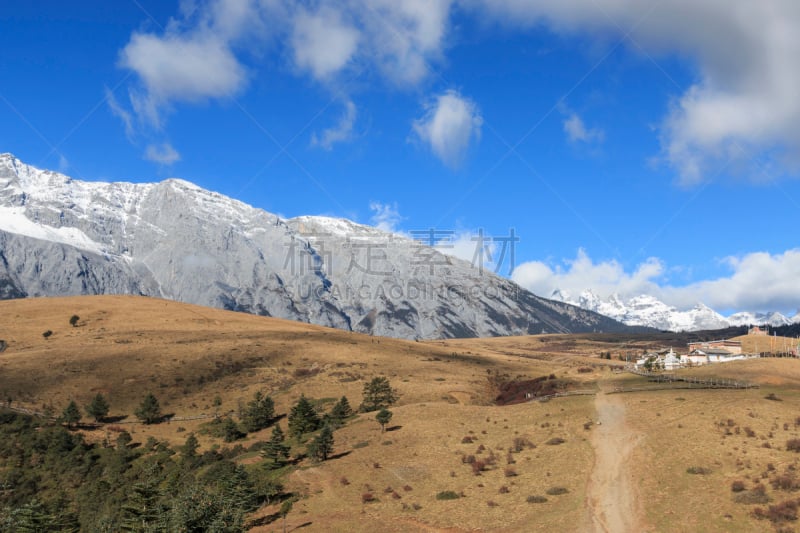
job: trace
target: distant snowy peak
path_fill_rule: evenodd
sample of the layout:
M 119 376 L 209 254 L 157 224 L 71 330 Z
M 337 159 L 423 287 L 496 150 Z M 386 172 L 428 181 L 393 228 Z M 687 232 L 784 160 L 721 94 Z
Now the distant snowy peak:
M 757 325 L 781 326 L 800 322 L 800 311 L 790 319 L 778 312 L 761 313 L 745 312 L 737 313 L 726 318 L 700 302 L 691 309 L 682 311 L 665 303 L 650 295 L 642 295 L 631 298 L 625 302 L 616 293 L 602 299 L 591 290 L 583 290 L 577 298 L 572 297 L 569 292 L 557 289 L 551 294 L 551 298 L 602 314 L 632 326 L 643 326 L 672 331 L 693 331 L 719 329 L 732 326 Z
M 761 313 L 757 312 L 740 312 L 727 317 L 731 326 L 756 325 L 767 325 L 775 327 L 787 325 L 800 320 L 800 314 L 791 319 L 778 312 Z

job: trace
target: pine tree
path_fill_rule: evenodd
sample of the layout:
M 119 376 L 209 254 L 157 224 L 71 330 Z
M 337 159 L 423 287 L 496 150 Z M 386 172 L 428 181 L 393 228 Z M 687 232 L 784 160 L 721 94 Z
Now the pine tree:
M 363 393 L 363 400 L 360 409 L 363 412 L 369 412 L 376 411 L 384 407 L 387 407 L 395 403 L 398 399 L 396 391 L 391 388 L 388 378 L 382 376 L 373 378 L 370 382 L 364 384 Z
M 158 486 L 158 479 L 152 472 L 144 476 L 142 480 L 134 484 L 126 502 L 122 507 L 122 514 L 121 529 L 127 531 L 145 531 L 152 530 L 157 523 L 162 519 L 165 510 L 158 504 L 161 496 Z
M 268 396 L 263 396 L 261 392 L 256 392 L 254 399 L 248 403 L 244 411 L 242 419 L 245 429 L 249 432 L 256 432 L 269 426 L 274 416 L 274 401 Z
M 330 426 L 325 425 L 319 435 L 312 440 L 308 447 L 308 455 L 319 461 L 326 461 L 333 450 L 334 440 L 333 435 L 333 431 Z
M 382 434 L 385 430 L 385 427 L 389 422 L 393 416 L 392 412 L 385 408 L 382 408 L 377 414 L 375 418 L 381 426 Z
M 223 438 L 225 442 L 233 442 L 245 436 L 240 430 L 238 426 L 234 420 L 227 416 L 223 421 L 222 426 Z
M 109 412 L 109 405 L 107 401 L 101 393 L 98 393 L 89 405 L 84 408 L 87 415 L 95 419 L 96 422 L 100 422 Z
M 67 406 L 62 413 L 62 420 L 67 423 L 68 427 L 72 427 L 79 422 L 81 418 L 81 414 L 79 409 L 77 405 L 73 399 Z
M 151 424 L 159 422 L 161 418 L 161 412 L 158 400 L 152 393 L 149 393 L 144 399 L 137 410 L 136 409 L 135 414 L 144 424 Z
M 346 419 L 353 414 L 353 411 L 346 396 L 342 396 L 340 400 L 335 404 L 331 411 L 330 416 L 331 419 L 339 423 L 343 422 Z
M 320 424 L 320 420 L 310 401 L 302 394 L 300 398 L 292 408 L 288 416 L 289 434 L 295 437 L 300 437 L 306 433 L 312 432 L 318 429 Z
M 289 456 L 290 447 L 284 443 L 285 439 L 284 434 L 279 425 L 275 425 L 272 432 L 270 440 L 266 442 L 261 453 L 262 458 L 269 462 L 265 464 L 269 468 L 277 468 L 283 465 Z
M 187 437 L 185 442 L 181 449 L 180 453 L 182 458 L 186 460 L 194 459 L 197 455 L 197 450 L 199 447 L 199 443 L 194 433 L 190 433 Z

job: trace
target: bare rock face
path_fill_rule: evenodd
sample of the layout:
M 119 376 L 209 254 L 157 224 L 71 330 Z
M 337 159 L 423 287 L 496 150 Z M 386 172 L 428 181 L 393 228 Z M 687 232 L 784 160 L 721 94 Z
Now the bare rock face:
M 427 339 L 555 332 L 634 331 L 614 320 L 575 306 L 538 297 L 510 281 L 404 237 L 340 219 L 308 217 L 287 220 L 184 181 L 173 179 L 151 184 L 84 182 L 26 165 L 9 154 L 0 154 L 0 299 L 40 296 L 95 294 L 136 294 L 162 297 L 195 304 L 284 318 L 384 336 Z

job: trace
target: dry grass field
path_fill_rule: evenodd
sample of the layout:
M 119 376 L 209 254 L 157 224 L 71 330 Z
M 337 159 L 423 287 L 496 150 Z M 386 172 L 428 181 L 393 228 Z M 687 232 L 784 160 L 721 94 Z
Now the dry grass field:
M 287 520 L 288 530 L 323 531 L 768 531 L 791 527 L 794 521 L 772 522 L 754 517 L 754 511 L 792 498 L 800 487 L 800 455 L 786 449 L 788 440 L 800 437 L 800 360 L 761 359 L 687 370 L 691 374 L 751 380 L 762 388 L 743 391 L 707 390 L 669 390 L 608 394 L 616 388 L 647 385 L 643 378 L 611 371 L 623 363 L 599 358 L 600 352 L 651 349 L 660 339 L 589 335 L 551 335 L 513 338 L 415 342 L 379 338 L 291 322 L 144 298 L 107 296 L 0 301 L 0 337 L 8 346 L 0 355 L 0 398 L 39 410 L 50 407 L 58 413 L 71 398 L 84 406 L 99 390 L 109 398 L 112 416 L 118 416 L 139 443 L 151 436 L 178 446 L 205 421 L 178 421 L 147 426 L 135 422 L 132 413 L 147 391 L 157 395 L 165 412 L 181 417 L 214 413 L 213 397 L 222 398 L 221 412 L 235 411 L 259 390 L 275 398 L 277 412 L 283 415 L 302 393 L 328 406 L 344 394 L 357 407 L 365 381 L 385 375 L 401 395 L 388 431 L 383 433 L 371 414 L 361 414 L 335 433 L 334 458 L 316 465 L 305 460 L 286 479 L 287 489 L 300 496 Z M 598 389 L 601 393 L 497 407 L 488 378 L 490 372 L 521 380 L 551 375 L 572 382 L 575 389 Z M 199 435 L 202 448 L 230 445 L 207 435 Z M 244 447 L 268 438 L 268 429 L 241 440 Z M 768 504 L 737 503 L 744 495 L 772 499 Z M 280 520 L 253 528 L 257 531 L 282 531 Z M 243 453 L 239 460 L 249 465 L 260 460 L 256 455 Z M 470 456 L 488 466 L 476 476 Z M 86 431 L 89 439 L 103 439 L 105 429 Z M 277 512 L 272 506 L 258 511 L 254 519 Z M 732 483 L 741 481 L 744 491 L 732 492 Z M 73 314 L 80 316 L 75 328 L 68 322 Z M 436 499 L 448 490 L 454 499 Z

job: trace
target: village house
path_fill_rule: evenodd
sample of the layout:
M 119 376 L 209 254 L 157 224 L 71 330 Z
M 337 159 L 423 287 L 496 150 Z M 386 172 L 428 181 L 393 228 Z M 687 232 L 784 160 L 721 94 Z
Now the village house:
M 689 354 L 697 350 L 701 350 L 707 353 L 710 350 L 720 349 L 730 353 L 730 354 L 737 355 L 742 353 L 742 345 L 741 341 L 727 340 L 717 340 L 713 341 L 693 342 L 688 344 Z

